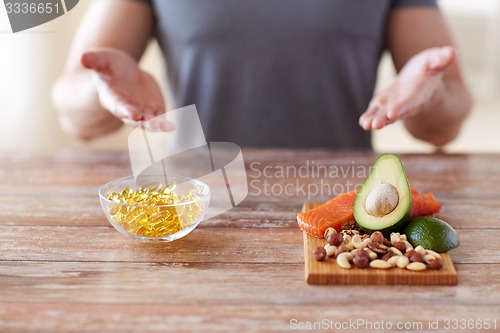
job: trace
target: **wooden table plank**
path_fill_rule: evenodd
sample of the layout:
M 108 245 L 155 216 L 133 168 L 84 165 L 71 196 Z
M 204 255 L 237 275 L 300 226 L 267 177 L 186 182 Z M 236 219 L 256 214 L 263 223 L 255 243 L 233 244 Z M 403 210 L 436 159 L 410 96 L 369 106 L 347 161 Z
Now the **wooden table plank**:
M 338 306 L 326 305 L 319 305 L 313 309 L 309 306 L 269 305 L 233 305 L 202 307 L 196 305 L 168 307 L 160 305 L 99 305 L 35 304 L 17 303 L 13 304 L 0 305 L 0 329 L 4 328 L 8 331 L 13 331 L 21 327 L 28 328 L 26 322 L 30 324 L 30 330 L 38 332 L 54 332 L 58 331 L 73 332 L 85 331 L 128 332 L 179 332 L 192 331 L 193 327 L 202 327 L 205 332 L 288 332 L 299 329 L 299 325 L 304 325 L 323 322 L 325 331 L 335 331 L 335 325 L 344 325 L 345 331 L 374 332 L 373 325 L 380 324 L 383 319 L 387 328 L 390 324 L 394 329 L 399 322 L 411 329 L 405 331 L 428 332 L 431 324 L 438 320 L 438 331 L 444 332 L 445 319 L 460 318 L 475 320 L 482 320 L 496 317 L 499 308 L 488 306 L 430 306 L 417 311 L 410 307 L 394 309 L 392 305 L 362 306 L 355 304 L 343 304 L 341 311 Z M 495 332 L 491 330 L 474 330 L 474 332 Z M 349 327 L 351 321 L 355 326 Z M 454 313 L 453 318 L 448 315 Z
M 282 304 L 293 305 L 364 304 L 373 302 L 388 305 L 411 304 L 415 306 L 423 307 L 431 303 L 435 305 L 457 304 L 468 305 L 499 305 L 500 291 L 500 264 L 456 264 L 460 277 L 460 286 L 406 286 L 402 285 L 386 286 L 307 285 L 303 280 L 303 264 L 277 263 L 166 263 L 152 262 L 138 263 L 101 262 L 3 262 L 0 265 L 2 287 L 0 302 L 14 303 L 18 301 L 40 303 L 57 303 L 140 304 L 191 305 L 210 306 L 214 305 L 235 304 L 256 305 L 260 304 L 277 305 Z M 411 293 L 411 303 L 407 298 Z
M 292 228 L 204 228 L 198 228 L 186 237 L 171 243 L 143 243 L 127 238 L 110 227 L 30 227 L 0 226 L 0 260 L 9 261 L 37 260 L 42 261 L 98 261 L 125 262 L 150 261 L 173 262 L 252 262 L 256 263 L 271 262 L 304 263 L 302 236 L 302 232 L 297 226 Z M 450 252 L 454 263 L 500 263 L 500 251 L 491 251 L 500 237 L 500 229 L 483 229 L 473 230 L 457 230 L 461 243 L 460 247 Z

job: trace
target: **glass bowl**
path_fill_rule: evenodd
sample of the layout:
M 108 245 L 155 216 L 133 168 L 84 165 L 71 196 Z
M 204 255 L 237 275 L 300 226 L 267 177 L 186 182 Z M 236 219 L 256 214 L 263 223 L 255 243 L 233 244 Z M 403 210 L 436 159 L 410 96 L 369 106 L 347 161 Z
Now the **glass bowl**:
M 100 202 L 105 215 L 113 227 L 121 233 L 131 238 L 141 241 L 151 241 L 170 242 L 185 236 L 195 229 L 207 212 L 211 195 L 211 190 L 207 184 L 199 180 L 186 177 L 157 175 L 140 177 L 139 183 L 131 176 L 114 180 L 102 186 L 99 191 Z

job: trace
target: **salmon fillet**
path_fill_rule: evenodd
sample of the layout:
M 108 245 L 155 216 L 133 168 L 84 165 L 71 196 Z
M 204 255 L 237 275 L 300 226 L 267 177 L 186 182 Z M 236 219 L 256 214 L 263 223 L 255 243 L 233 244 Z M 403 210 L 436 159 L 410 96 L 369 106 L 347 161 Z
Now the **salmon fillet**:
M 357 191 L 351 191 L 339 195 L 330 200 L 318 207 L 305 212 L 302 212 L 297 215 L 297 221 L 300 228 L 310 235 L 318 237 L 323 237 L 325 230 L 330 227 L 335 229 L 340 233 L 342 223 L 355 220 L 353 211 L 355 198 L 356 200 Z M 412 204 L 411 218 L 419 216 L 430 215 L 439 212 L 442 206 L 440 202 L 436 199 L 432 193 L 428 193 L 422 194 L 413 188 L 411 188 Z

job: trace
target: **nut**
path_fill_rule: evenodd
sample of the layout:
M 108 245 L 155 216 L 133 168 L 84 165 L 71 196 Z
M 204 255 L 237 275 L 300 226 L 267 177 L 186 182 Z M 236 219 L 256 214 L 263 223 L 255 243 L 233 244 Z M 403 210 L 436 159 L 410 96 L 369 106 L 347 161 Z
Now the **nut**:
M 351 251 L 343 244 L 341 244 L 341 245 L 337 247 L 337 249 L 334 255 L 336 259 L 341 253 L 342 253 Z
M 337 233 L 336 229 L 332 228 L 333 227 L 329 227 L 325 230 L 324 235 L 325 240 L 328 236 L 329 236 L 333 234 Z
M 370 260 L 374 260 L 378 258 L 378 257 L 377 253 L 376 253 L 371 250 L 367 248 L 366 251 L 368 254 Z
M 397 255 L 400 256 L 404 254 L 400 251 L 400 250 L 395 247 L 390 247 L 391 252 L 392 252 Z
M 335 246 L 329 245 L 331 244 L 326 244 L 324 247 L 326 251 L 327 256 L 330 257 L 334 255 L 336 250 L 337 250 L 337 247 Z
M 344 235 L 344 239 L 343 244 L 350 250 L 354 249 L 354 246 L 352 242 L 352 237 L 349 235 Z
M 370 261 L 367 253 L 363 250 L 359 250 L 356 254 L 352 260 L 353 264 L 357 267 L 362 268 L 364 268 L 368 266 Z
M 352 243 L 356 249 L 361 249 L 366 247 L 371 240 L 368 238 L 364 240 L 362 240 L 359 234 L 357 234 L 352 237 Z
M 367 247 L 371 250 L 379 255 L 383 255 L 387 253 L 388 252 L 388 248 L 386 245 L 382 244 L 379 242 L 371 241 L 373 242 L 369 243 Z
M 442 268 L 443 265 L 441 260 L 439 259 L 432 259 L 428 261 L 428 267 L 431 269 L 438 269 Z
M 392 257 L 397 255 L 391 251 L 390 251 L 386 253 L 381 257 L 381 260 L 387 261 Z
M 335 246 L 339 246 L 344 240 L 343 235 L 339 233 L 335 233 L 328 236 L 327 236 L 326 240 L 330 245 Z
M 345 236 L 346 235 L 352 236 L 351 237 L 357 234 L 359 234 L 359 231 L 358 230 L 350 229 L 345 229 L 340 232 Z
M 316 260 L 318 261 L 322 261 L 326 258 L 327 254 L 327 253 L 324 247 L 316 247 L 313 251 L 313 255 Z
M 400 242 L 401 240 L 401 235 L 399 233 L 395 232 L 394 232 L 390 234 L 390 240 L 392 245 L 393 245 L 397 242 Z
M 435 257 L 429 254 L 427 254 L 423 256 L 424 260 L 424 262 L 428 263 L 430 259 L 431 260 L 436 259 Z
M 405 256 L 409 258 L 415 253 L 417 252 L 412 248 L 413 249 L 410 249 L 405 252 Z
M 372 242 L 377 243 L 383 243 L 385 238 L 384 238 L 383 234 L 379 231 L 376 231 L 370 235 Z
M 426 265 L 424 263 L 420 262 L 412 262 L 406 266 L 406 269 L 413 271 L 422 271 L 426 269 Z
M 404 242 L 406 246 L 406 247 L 407 252 L 409 249 L 413 249 L 413 247 L 410 242 L 406 241 L 408 240 L 403 240 L 403 242 Z
M 393 247 L 397 249 L 403 254 L 406 252 L 406 244 L 404 242 L 400 241 L 393 243 Z
M 337 258 L 337 263 L 339 266 L 339 267 L 347 269 L 351 268 L 351 263 L 350 265 L 349 261 L 352 257 L 352 254 L 348 252 L 344 252 L 340 254 L 339 254 Z
M 422 246 L 418 245 L 415 249 L 415 251 L 423 256 L 426 254 L 426 251 Z
M 414 253 L 409 257 L 409 261 L 413 263 L 414 262 L 418 262 L 423 263 L 425 261 L 423 256 L 419 253 L 415 251 L 415 253 Z
M 386 269 L 392 267 L 391 264 L 386 261 L 378 259 L 371 261 L 369 265 L 373 268 Z
M 391 264 L 392 267 L 396 266 L 400 256 L 395 255 L 391 256 L 388 260 L 385 260 L 390 264 Z
M 401 268 L 405 268 L 409 263 L 409 259 L 405 256 L 398 256 L 398 261 L 397 259 L 396 265 Z
M 441 259 L 441 255 L 438 253 L 432 250 L 426 250 L 426 254 L 429 255 L 430 255 L 437 259 Z

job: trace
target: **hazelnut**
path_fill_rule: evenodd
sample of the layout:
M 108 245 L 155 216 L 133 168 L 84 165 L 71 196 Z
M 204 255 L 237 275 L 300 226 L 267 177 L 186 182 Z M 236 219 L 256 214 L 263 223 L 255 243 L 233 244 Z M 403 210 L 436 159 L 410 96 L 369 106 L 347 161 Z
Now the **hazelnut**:
M 393 246 L 404 254 L 406 251 L 406 244 L 404 242 L 398 241 L 393 244 Z
M 415 253 L 417 252 L 413 249 L 409 249 L 411 250 L 406 251 L 404 255 L 408 258 L 409 258 Z
M 322 261 L 326 258 L 327 254 L 325 249 L 323 248 L 325 247 L 317 247 L 313 250 L 313 254 L 314 258 L 318 261 Z
M 369 258 L 362 253 L 366 251 L 358 251 L 352 260 L 353 263 L 356 267 L 363 268 L 367 267 L 369 264 Z M 359 252 L 359 256 L 358 254 Z
M 345 252 L 349 252 L 349 250 L 346 246 L 342 244 L 342 245 L 339 246 L 335 252 L 334 256 L 335 256 L 336 259 L 338 255 Z
M 326 240 L 328 243 L 329 244 L 333 246 L 338 246 L 342 243 L 344 239 L 342 234 L 338 233 L 335 233 L 328 236 L 327 236 Z
M 384 238 L 383 234 L 379 231 L 375 231 L 375 232 L 371 234 L 370 239 L 371 237 L 372 242 L 377 243 L 383 243 L 385 238 Z
M 368 259 L 370 259 L 368 251 L 364 250 L 365 249 L 361 249 L 357 251 L 356 254 L 356 255 L 360 256 L 364 256 Z
M 423 256 L 419 253 L 415 251 L 416 252 L 409 257 L 410 262 L 419 262 L 423 263 L 424 261 L 424 260 Z
M 428 267 L 431 269 L 438 269 L 442 268 L 443 265 L 441 260 L 437 259 L 430 259 L 428 262 Z

